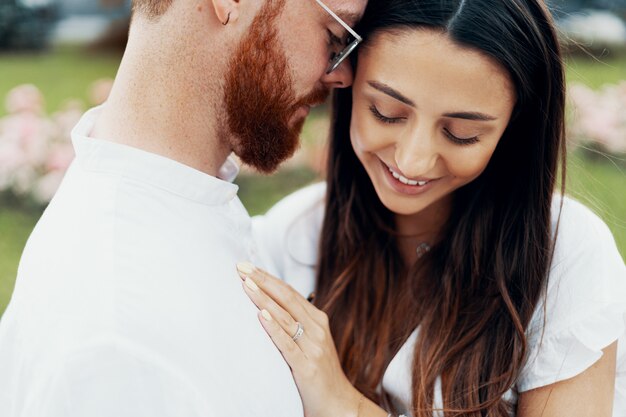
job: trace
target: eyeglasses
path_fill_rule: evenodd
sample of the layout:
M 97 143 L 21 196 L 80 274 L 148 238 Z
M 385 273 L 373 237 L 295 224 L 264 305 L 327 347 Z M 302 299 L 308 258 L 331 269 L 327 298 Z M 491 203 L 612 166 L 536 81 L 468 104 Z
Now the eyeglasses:
M 355 32 L 340 18 L 327 6 L 320 0 L 315 0 L 318 4 L 336 20 L 351 36 L 347 39 L 347 44 L 342 51 L 332 57 L 330 61 L 329 66 L 326 73 L 329 74 L 338 68 L 341 64 L 363 39 Z

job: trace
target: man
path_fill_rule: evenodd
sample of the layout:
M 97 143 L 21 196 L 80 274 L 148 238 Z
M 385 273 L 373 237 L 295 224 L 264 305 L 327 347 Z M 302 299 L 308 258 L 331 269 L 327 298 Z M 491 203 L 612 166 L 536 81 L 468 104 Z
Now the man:
M 238 261 L 255 258 L 248 216 L 236 196 L 237 187 L 230 183 L 235 171 L 227 158 L 233 150 L 244 162 L 269 173 L 295 150 L 300 130 L 310 107 L 323 101 L 331 88 L 351 85 L 351 68 L 340 59 L 357 44 L 346 45 L 346 34 L 363 12 L 366 0 L 250 0 L 136 0 L 128 45 L 107 104 L 87 113 L 71 134 L 77 155 L 62 185 L 31 236 L 22 257 L 14 294 L 0 325 L 0 415 L 4 417 L 87 417 L 302 416 L 302 405 L 290 371 L 257 320 L 256 310 L 243 291 L 235 267 Z

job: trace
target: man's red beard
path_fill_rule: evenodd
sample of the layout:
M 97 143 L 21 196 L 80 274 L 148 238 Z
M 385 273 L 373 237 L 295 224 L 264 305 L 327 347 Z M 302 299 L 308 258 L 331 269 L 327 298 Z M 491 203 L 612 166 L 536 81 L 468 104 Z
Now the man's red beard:
M 293 155 L 299 144 L 299 137 L 306 118 L 294 119 L 294 115 L 301 107 L 319 104 L 325 100 L 329 93 L 328 89 L 318 89 L 300 100 L 296 98 L 290 69 L 287 59 L 277 38 L 277 29 L 274 23 L 284 7 L 286 0 L 268 0 L 254 20 L 249 33 L 240 43 L 233 56 L 226 75 L 224 95 L 228 128 L 235 137 L 233 145 L 234 151 L 243 162 L 265 173 L 270 173 L 276 170 L 280 163 Z

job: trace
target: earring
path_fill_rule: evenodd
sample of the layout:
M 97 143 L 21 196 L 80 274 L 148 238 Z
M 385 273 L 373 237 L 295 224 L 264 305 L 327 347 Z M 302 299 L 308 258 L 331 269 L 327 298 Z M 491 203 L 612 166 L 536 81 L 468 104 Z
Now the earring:
M 226 26 L 229 22 L 230 20 L 231 12 L 229 12 L 227 18 L 228 19 L 224 22 L 222 22 L 222 25 Z

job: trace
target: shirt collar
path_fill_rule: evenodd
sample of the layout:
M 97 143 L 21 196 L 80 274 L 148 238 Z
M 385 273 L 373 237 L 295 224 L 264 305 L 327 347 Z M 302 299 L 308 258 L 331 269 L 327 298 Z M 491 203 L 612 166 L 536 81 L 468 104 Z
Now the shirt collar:
M 216 205 L 228 203 L 237 196 L 238 186 L 230 182 L 237 176 L 238 168 L 233 159 L 229 158 L 220 170 L 220 178 L 214 177 L 171 159 L 136 148 L 104 140 L 89 137 L 101 110 L 101 106 L 90 110 L 84 115 L 72 131 L 72 140 L 76 155 L 76 162 L 84 169 L 92 171 L 105 172 L 115 174 L 151 185 L 188 199 L 207 205 Z
M 235 159 L 230 155 L 220 169 L 218 174 L 218 178 L 228 182 L 233 182 L 239 174 L 240 170 L 239 166 Z

